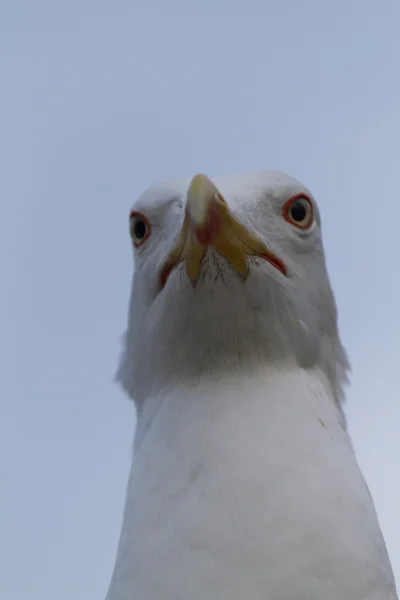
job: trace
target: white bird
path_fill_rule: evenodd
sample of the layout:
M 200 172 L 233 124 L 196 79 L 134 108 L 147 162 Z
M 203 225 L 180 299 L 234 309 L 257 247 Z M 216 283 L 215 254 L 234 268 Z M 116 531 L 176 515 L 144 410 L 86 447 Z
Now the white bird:
M 135 264 L 127 333 L 117 378 L 137 407 L 137 431 L 118 553 L 106 600 L 393 600 L 397 598 L 393 574 L 371 496 L 359 468 L 343 414 L 343 388 L 349 364 L 338 334 L 336 306 L 325 266 L 319 209 L 310 191 L 289 176 L 273 172 L 216 178 L 213 182 L 204 175 L 151 187 L 135 204 L 129 221 L 134 247 Z

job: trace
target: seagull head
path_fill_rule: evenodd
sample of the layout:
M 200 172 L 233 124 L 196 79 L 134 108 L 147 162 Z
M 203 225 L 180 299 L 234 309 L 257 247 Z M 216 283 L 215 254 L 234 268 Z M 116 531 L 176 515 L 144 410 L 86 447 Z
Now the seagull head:
M 266 171 L 260 173 L 212 178 L 197 173 L 193 178 L 159 184 L 148 189 L 133 206 L 129 220 L 135 262 L 127 331 L 117 379 L 139 406 L 151 393 L 182 380 L 192 381 L 199 377 L 218 376 L 222 372 L 260 369 L 268 362 L 307 369 L 320 368 L 326 376 L 339 403 L 348 367 L 347 358 L 338 334 L 336 306 L 325 264 L 319 208 L 310 191 L 298 181 L 281 173 Z

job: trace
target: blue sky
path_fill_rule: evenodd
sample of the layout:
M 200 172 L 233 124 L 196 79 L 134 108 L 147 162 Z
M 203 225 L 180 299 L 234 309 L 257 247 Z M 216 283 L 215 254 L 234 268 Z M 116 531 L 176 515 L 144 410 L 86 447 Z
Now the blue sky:
M 344 0 L 216 1 L 152 0 L 133 2 L 16 0 L 0 6 L 1 132 L 1 293 L 0 469 L 3 482 L 0 498 L 0 596 L 12 600 L 23 598 L 97 600 L 105 595 L 115 557 L 131 454 L 134 419 L 133 407 L 113 383 L 122 333 L 125 328 L 132 262 L 127 223 L 131 203 L 150 184 L 161 179 L 203 171 L 210 175 L 275 167 L 300 179 L 311 188 L 320 203 L 328 264 L 339 307 L 341 331 L 353 365 L 352 386 L 348 391 L 347 412 L 356 450 L 373 494 L 398 581 L 400 577 L 400 500 L 399 466 L 400 385 L 398 376 L 400 291 L 398 256 L 398 164 L 400 149 L 399 3 L 395 0 Z

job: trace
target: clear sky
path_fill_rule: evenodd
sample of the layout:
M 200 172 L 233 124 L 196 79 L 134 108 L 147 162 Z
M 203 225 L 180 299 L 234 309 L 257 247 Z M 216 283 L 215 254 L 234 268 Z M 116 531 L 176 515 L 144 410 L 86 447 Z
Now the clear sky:
M 1 229 L 0 444 L 0 597 L 10 600 L 99 600 L 105 595 L 114 562 L 130 461 L 134 423 L 133 407 L 113 382 L 122 333 L 125 327 L 132 266 L 128 224 L 129 206 L 148 185 L 160 179 L 202 171 L 211 175 L 265 168 L 279 168 L 300 179 L 311 188 L 320 203 L 328 264 L 339 307 L 341 331 L 353 365 L 352 386 L 348 391 L 347 412 L 356 450 L 374 497 L 398 581 L 400 577 L 400 381 L 399 377 L 400 303 L 398 167 L 400 154 L 400 5 L 398 0 L 245 0 L 147 0 L 106 2 L 97 0 L 9 0 L 0 6 L 0 63 L 2 87 L 0 98 Z

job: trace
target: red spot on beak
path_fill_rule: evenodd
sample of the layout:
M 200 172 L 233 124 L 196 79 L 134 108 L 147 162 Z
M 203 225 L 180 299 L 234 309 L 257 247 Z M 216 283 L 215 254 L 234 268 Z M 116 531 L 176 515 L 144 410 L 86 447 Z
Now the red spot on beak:
M 211 205 L 208 211 L 207 218 L 205 224 L 200 226 L 196 226 L 195 224 L 192 224 L 192 229 L 197 239 L 200 244 L 205 246 L 210 245 L 214 243 L 220 230 L 221 226 L 221 218 L 215 206 Z

